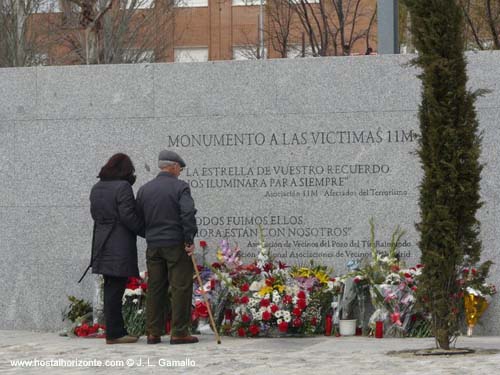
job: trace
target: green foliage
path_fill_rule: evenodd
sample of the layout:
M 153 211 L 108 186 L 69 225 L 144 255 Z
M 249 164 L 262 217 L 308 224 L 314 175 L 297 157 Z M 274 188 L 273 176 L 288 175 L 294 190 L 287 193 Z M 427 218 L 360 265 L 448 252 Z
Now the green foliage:
M 63 321 L 67 319 L 74 323 L 77 319 L 86 315 L 92 312 L 92 307 L 90 303 L 82 299 L 78 299 L 77 297 L 73 296 L 68 296 L 68 300 L 70 301 L 70 305 L 63 311 Z
M 419 247 L 422 253 L 422 261 L 425 265 L 421 279 L 421 295 L 432 315 L 433 329 L 439 348 L 448 349 L 458 328 L 459 299 L 449 299 L 459 292 L 458 279 L 459 270 L 466 255 L 474 263 L 480 259 L 481 243 L 479 239 L 480 225 L 475 213 L 481 206 L 479 191 L 481 167 L 479 162 L 481 140 L 474 104 L 479 92 L 473 93 L 467 90 L 466 62 L 463 51 L 463 14 L 456 0 L 404 0 L 411 14 L 414 43 L 419 55 L 413 62 L 422 69 L 420 77 L 423 89 L 422 100 L 419 110 L 420 129 L 419 154 L 424 174 L 420 187 L 420 200 L 421 221 L 417 225 L 420 235 Z

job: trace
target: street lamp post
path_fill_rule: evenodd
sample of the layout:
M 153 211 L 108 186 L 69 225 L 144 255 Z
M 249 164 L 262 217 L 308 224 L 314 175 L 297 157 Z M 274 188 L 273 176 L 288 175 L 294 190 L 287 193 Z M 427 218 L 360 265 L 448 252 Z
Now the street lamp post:
M 399 54 L 399 33 L 398 20 L 399 16 L 398 12 L 398 0 L 377 0 L 377 11 L 378 33 L 378 47 L 377 49 L 379 54 Z

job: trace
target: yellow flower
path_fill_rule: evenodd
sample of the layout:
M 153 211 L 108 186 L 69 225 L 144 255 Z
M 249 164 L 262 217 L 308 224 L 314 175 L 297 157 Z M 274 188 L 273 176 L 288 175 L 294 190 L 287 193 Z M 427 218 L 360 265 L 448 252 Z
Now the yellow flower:
M 224 263 L 224 259 L 221 249 L 218 249 L 216 256 L 219 261 L 219 262 Z
M 329 276 L 325 273 L 321 271 L 318 271 L 315 275 L 315 276 L 318 280 L 320 283 L 324 284 L 328 283 L 329 279 Z
M 281 293 L 285 290 L 285 286 L 283 285 L 276 285 L 273 287 L 277 290 L 279 290 L 277 291 Z
M 261 288 L 258 293 L 259 293 L 260 296 L 266 296 L 264 295 L 268 294 L 272 293 L 273 289 L 271 286 L 265 286 Z

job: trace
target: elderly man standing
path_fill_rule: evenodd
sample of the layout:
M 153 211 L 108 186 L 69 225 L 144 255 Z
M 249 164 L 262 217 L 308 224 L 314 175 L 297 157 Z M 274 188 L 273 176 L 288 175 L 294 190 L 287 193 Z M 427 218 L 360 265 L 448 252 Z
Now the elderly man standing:
M 147 247 L 146 257 L 148 274 L 147 321 L 148 344 L 155 344 L 161 342 L 161 336 L 164 331 L 168 291 L 170 285 L 172 309 L 172 328 L 170 344 L 189 344 L 198 342 L 197 338 L 190 335 L 193 277 L 193 264 L 190 258 L 194 250 L 194 238 L 197 233 L 197 227 L 195 217 L 196 211 L 187 182 L 177 179 L 186 164 L 183 159 L 174 151 L 162 150 L 159 155 L 158 165 L 161 171 L 157 177 L 140 188 L 137 194 L 137 207 L 139 215 L 144 218 Z

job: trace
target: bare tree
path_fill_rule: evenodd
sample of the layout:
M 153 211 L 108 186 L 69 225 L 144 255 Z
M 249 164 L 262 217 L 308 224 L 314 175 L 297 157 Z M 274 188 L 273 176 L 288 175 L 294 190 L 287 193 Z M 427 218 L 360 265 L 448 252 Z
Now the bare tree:
M 460 0 L 460 4 L 464 13 L 466 23 L 465 36 L 466 43 L 475 45 L 479 49 L 500 49 L 500 0 Z
M 164 56 L 166 49 L 173 45 L 173 33 L 174 9 L 177 0 L 60 0 L 66 3 L 65 10 L 65 23 L 75 26 L 72 31 L 60 33 L 60 41 L 68 52 L 63 59 L 74 59 L 76 63 L 95 64 L 130 63 L 150 62 L 154 61 L 156 56 Z
M 341 55 L 350 55 L 355 44 L 360 40 L 369 38 L 369 32 L 373 26 L 375 10 L 368 5 L 374 1 L 366 0 L 317 0 L 296 0 L 295 11 L 299 18 L 305 32 L 314 56 Z
M 280 57 L 284 58 L 288 57 L 291 45 L 293 35 L 292 34 L 292 30 L 294 18 L 294 5 L 288 0 L 268 0 L 266 4 L 266 12 L 268 20 L 268 28 L 265 30 L 273 50 L 279 53 Z
M 46 38 L 43 37 L 46 31 L 42 25 L 35 25 L 31 16 L 42 10 L 42 7 L 47 6 L 46 0 L 0 0 L 0 67 L 11 67 L 37 65 L 42 62 L 42 55 L 47 52 Z

